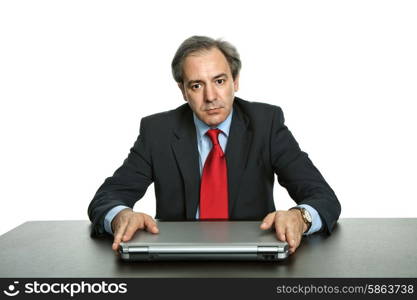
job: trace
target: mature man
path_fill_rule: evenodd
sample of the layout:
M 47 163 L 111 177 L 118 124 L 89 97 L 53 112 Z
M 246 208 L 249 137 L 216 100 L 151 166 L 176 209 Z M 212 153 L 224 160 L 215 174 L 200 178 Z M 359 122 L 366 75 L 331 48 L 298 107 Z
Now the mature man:
M 172 73 L 187 103 L 173 110 L 145 117 L 141 120 L 140 133 L 126 160 L 113 176 L 106 179 L 97 192 L 88 209 L 88 213 L 93 225 L 93 235 L 114 234 L 113 250 L 117 250 L 120 241 L 129 241 L 138 229 L 158 234 L 158 228 L 151 216 L 131 210 L 134 205 L 145 193 L 148 186 L 154 181 L 156 199 L 156 218 L 163 220 L 227 219 L 232 220 L 264 220 L 259 227 L 264 230 L 275 228 L 277 239 L 289 242 L 291 254 L 299 245 L 303 234 L 309 234 L 322 230 L 331 232 L 340 214 L 340 205 L 335 194 L 305 153 L 301 151 L 296 141 L 284 123 L 283 111 L 278 107 L 267 104 L 245 101 L 233 95 L 239 88 L 240 57 L 235 48 L 227 42 L 200 36 L 193 36 L 184 41 L 177 51 L 172 62 Z M 275 211 L 273 189 L 275 173 L 280 184 L 285 187 L 298 205 L 286 211 Z

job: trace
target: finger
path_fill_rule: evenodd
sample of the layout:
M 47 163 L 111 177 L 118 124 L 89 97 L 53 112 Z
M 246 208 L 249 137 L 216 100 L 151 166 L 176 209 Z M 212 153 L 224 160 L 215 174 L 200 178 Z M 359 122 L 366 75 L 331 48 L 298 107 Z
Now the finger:
M 283 223 L 278 220 L 276 220 L 275 223 L 276 236 L 278 240 L 283 241 L 283 242 L 286 241 L 286 234 L 285 236 L 286 229 Z
M 298 232 L 296 236 L 295 235 L 296 244 L 296 248 L 298 248 L 301 242 L 302 238 L 302 232 Z
M 130 218 L 128 225 L 125 232 L 123 236 L 123 241 L 126 242 L 130 240 L 138 229 L 143 229 L 143 217 L 132 217 L 134 218 Z
M 114 236 L 114 241 L 112 245 L 112 249 L 115 251 L 117 251 L 118 248 L 126 229 L 128 222 L 123 222 L 121 225 L 117 226 Z
M 275 218 L 276 212 L 271 212 L 273 213 L 270 213 L 264 218 L 260 227 L 261 229 L 265 230 L 271 228 L 272 224 L 273 225 Z
M 156 223 L 153 219 L 153 218 L 147 215 L 144 215 L 144 223 L 147 231 L 155 234 L 159 232 L 159 230 Z
M 286 229 L 286 237 L 287 243 L 288 243 L 290 248 L 292 248 L 296 249 L 298 246 L 297 237 L 297 233 L 295 232 L 293 227 L 288 226 Z
M 297 218 L 294 222 L 293 232 L 294 232 L 295 247 L 298 248 L 299 244 L 300 245 L 303 233 L 303 229 L 305 225 L 304 221 L 302 221 L 298 219 Z
M 287 227 L 287 233 L 286 231 L 287 241 L 289 245 L 289 250 L 291 254 L 295 252 L 299 246 L 301 241 L 301 233 L 298 229 L 298 227 Z
M 285 230 L 286 232 L 285 219 L 282 215 L 283 214 L 277 213 L 275 217 L 275 221 L 274 221 L 276 236 L 278 240 L 282 241 L 286 241 Z

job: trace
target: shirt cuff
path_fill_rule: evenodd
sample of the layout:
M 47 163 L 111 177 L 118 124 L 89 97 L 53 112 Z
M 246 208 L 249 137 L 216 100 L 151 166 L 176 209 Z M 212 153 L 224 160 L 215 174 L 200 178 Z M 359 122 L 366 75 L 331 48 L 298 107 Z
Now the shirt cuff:
M 306 209 L 310 214 L 310 215 L 312 218 L 312 224 L 309 230 L 302 235 L 309 235 L 318 231 L 322 228 L 322 222 L 321 218 L 318 213 L 316 209 L 309 205 L 305 204 L 299 204 L 301 205 L 297 205 L 297 207 L 301 207 Z
M 127 206 L 121 205 L 117 205 L 119 206 L 116 206 L 109 211 L 107 213 L 104 219 L 104 228 L 106 232 L 112 235 L 113 235 L 113 233 L 111 225 L 112 221 L 117 214 L 122 210 L 126 208 L 130 208 Z

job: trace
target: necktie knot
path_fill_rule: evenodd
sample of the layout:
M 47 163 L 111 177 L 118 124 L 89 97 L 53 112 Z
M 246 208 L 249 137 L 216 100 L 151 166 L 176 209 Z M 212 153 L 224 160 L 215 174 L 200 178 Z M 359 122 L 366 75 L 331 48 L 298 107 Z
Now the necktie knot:
M 219 145 L 219 142 L 218 137 L 221 131 L 222 130 L 216 129 L 209 129 L 206 133 L 206 134 L 210 139 L 213 145 Z

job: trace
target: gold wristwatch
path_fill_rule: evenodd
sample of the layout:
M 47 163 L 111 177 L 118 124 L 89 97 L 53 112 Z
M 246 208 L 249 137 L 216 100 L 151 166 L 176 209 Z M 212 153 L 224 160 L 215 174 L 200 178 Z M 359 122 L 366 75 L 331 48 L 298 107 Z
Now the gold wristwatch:
M 295 209 L 300 211 L 304 222 L 307 226 L 307 228 L 305 232 L 308 232 L 312 224 L 312 218 L 310 214 L 305 208 L 301 207 L 294 207 L 289 210 Z

